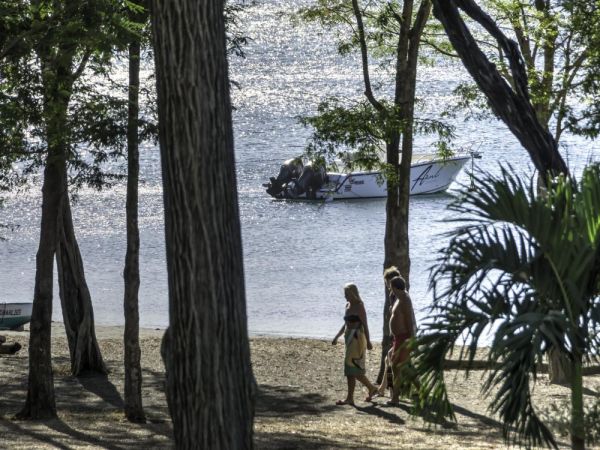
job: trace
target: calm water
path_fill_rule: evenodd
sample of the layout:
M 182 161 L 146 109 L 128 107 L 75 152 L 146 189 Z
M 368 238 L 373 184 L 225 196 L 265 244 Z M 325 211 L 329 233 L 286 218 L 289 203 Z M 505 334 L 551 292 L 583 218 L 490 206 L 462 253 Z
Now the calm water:
M 323 32 L 316 26 L 294 25 L 288 16 L 300 2 L 289 1 L 262 1 L 243 14 L 244 27 L 253 39 L 247 50 L 247 59 L 233 61 L 231 69 L 233 78 L 242 84 L 242 89 L 233 93 L 236 110 L 234 114 L 238 182 L 242 224 L 249 325 L 251 333 L 320 337 L 333 335 L 340 328 L 343 305 L 342 286 L 348 282 L 356 283 L 366 304 L 373 336 L 380 337 L 382 325 L 383 286 L 381 280 L 385 218 L 385 200 L 368 200 L 319 204 L 272 201 L 260 185 L 277 172 L 280 162 L 302 151 L 310 132 L 298 125 L 297 116 L 314 112 L 319 101 L 330 95 L 360 98 L 362 88 L 357 58 L 341 58 L 336 53 L 332 35 Z M 123 265 L 125 246 L 125 188 L 120 186 L 103 192 L 82 191 L 74 211 L 77 233 L 92 294 L 97 324 L 122 325 Z M 164 327 L 168 324 L 167 292 L 159 154 L 157 148 L 144 148 L 142 159 L 143 184 L 140 191 L 141 265 L 142 283 L 140 291 L 141 326 Z M 3 233 L 10 239 L 0 244 L 0 301 L 31 301 L 33 293 L 35 255 L 39 235 L 40 191 L 38 186 L 27 193 L 9 197 L 6 208 L 0 211 L 0 221 L 20 225 L 14 232 Z M 446 243 L 440 234 L 449 229 L 446 220 L 452 216 L 444 209 L 458 186 L 454 184 L 448 194 L 412 198 L 410 207 L 411 295 L 417 308 L 417 317 L 422 320 L 432 295 L 427 291 L 428 271 L 437 250 Z M 476 164 L 492 172 L 507 161 L 529 173 L 531 165 L 525 152 L 503 125 L 497 122 L 465 122 L 457 120 L 457 145 L 480 145 L 484 156 Z M 419 94 L 426 102 L 419 112 L 421 116 L 434 117 L 447 105 L 454 101 L 450 91 L 465 75 L 460 67 L 441 64 L 419 70 Z M 573 170 L 578 171 L 594 152 L 598 155 L 598 145 L 567 136 L 563 151 Z M 426 150 L 432 138 L 419 137 L 416 148 Z M 54 303 L 54 320 L 61 320 L 60 305 L 57 297 Z M 468 176 L 463 171 L 457 182 L 468 183 Z

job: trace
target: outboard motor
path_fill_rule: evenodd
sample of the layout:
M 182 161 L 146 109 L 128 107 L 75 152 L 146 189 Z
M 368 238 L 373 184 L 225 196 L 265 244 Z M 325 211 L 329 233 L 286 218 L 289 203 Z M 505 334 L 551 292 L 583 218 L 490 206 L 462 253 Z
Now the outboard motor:
M 305 193 L 306 193 L 306 198 L 311 199 L 316 199 L 316 193 L 323 185 L 326 181 L 326 173 L 325 169 L 322 165 L 314 166 L 311 162 L 305 165 L 303 170 L 297 181 L 293 183 L 289 183 L 286 189 L 286 197 L 295 198 Z
M 270 177 L 270 182 L 262 185 L 267 188 L 266 192 L 270 195 L 277 198 L 283 197 L 283 192 L 286 185 L 291 181 L 299 178 L 303 170 L 303 164 L 301 158 L 294 158 L 287 160 L 281 165 L 279 173 L 277 177 Z

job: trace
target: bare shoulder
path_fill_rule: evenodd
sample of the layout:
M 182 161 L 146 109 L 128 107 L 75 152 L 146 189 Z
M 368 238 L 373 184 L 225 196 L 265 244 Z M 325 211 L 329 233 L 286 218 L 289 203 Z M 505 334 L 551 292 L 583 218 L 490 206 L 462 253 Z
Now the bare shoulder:
M 408 292 L 404 291 L 402 291 L 399 293 L 398 300 L 400 300 L 402 302 L 410 301 L 411 300 L 409 295 Z
M 412 301 L 408 292 L 404 291 L 402 294 L 400 299 L 402 304 L 405 308 L 408 307 L 412 308 Z

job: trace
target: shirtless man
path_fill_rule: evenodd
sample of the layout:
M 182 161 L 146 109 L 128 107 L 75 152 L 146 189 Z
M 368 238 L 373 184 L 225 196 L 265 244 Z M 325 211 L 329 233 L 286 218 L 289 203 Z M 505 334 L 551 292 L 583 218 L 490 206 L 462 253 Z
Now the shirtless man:
M 391 316 L 389 323 L 390 331 L 393 337 L 393 346 L 391 350 L 391 365 L 393 376 L 393 392 L 390 404 L 397 404 L 399 400 L 400 386 L 400 374 L 402 366 L 410 358 L 409 349 L 405 346 L 406 341 L 416 336 L 416 323 L 411 300 L 406 290 L 406 285 L 405 280 L 399 276 L 394 278 L 390 282 L 390 286 L 396 300 L 392 307 Z
M 387 388 L 391 390 L 393 382 L 392 379 L 392 374 L 390 368 L 390 364 L 392 353 L 391 347 L 385 358 L 384 372 L 381 383 L 377 390 L 376 394 L 367 398 L 367 402 L 377 397 L 383 397 Z M 383 276 L 386 289 L 386 305 L 389 309 L 390 315 L 391 315 L 392 308 L 396 301 L 396 298 L 391 289 L 390 283 L 393 278 L 401 276 L 397 266 L 390 266 L 384 270 Z

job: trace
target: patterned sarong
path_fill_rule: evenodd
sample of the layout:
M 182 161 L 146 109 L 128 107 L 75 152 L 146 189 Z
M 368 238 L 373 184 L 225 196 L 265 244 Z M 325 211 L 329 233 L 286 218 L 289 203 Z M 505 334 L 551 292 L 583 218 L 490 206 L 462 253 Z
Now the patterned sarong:
M 366 339 L 362 325 L 357 328 L 346 328 L 345 335 L 345 348 L 344 373 L 345 376 L 352 376 L 363 375 L 366 373 L 365 368 L 365 364 L 367 344 Z

